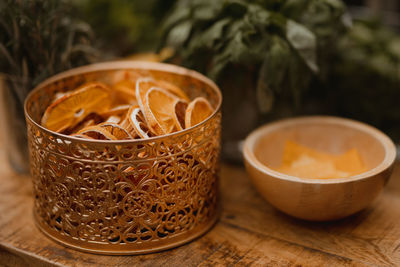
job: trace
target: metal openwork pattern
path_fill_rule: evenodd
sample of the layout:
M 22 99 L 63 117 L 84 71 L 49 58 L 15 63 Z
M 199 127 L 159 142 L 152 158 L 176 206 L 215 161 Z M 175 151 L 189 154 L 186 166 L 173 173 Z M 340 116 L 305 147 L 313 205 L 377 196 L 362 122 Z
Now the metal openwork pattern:
M 34 210 L 36 223 L 42 231 L 54 239 L 66 245 L 89 252 L 109 254 L 136 254 L 157 251 L 176 246 L 189 241 L 208 230 L 216 220 L 218 209 L 217 181 L 218 161 L 220 146 L 220 111 L 221 97 L 218 88 L 210 81 L 199 74 L 179 67 L 156 63 L 110 62 L 79 68 L 59 75 L 42 84 L 30 94 L 25 105 L 28 129 L 31 174 L 33 178 L 35 201 Z M 56 92 L 71 90 L 85 81 L 107 79 L 122 69 L 130 69 L 143 72 L 156 78 L 169 79 L 184 89 L 192 97 L 200 95 L 207 97 L 217 111 L 206 121 L 192 128 L 165 136 L 142 140 L 111 141 L 85 140 L 59 134 L 46 130 L 37 123 Z

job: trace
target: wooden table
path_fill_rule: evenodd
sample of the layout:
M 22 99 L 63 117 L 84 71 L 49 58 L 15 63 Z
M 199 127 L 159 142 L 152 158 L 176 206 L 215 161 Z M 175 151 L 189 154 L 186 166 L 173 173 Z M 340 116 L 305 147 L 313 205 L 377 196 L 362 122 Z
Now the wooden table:
M 251 185 L 243 167 L 223 165 L 221 172 L 221 195 L 223 211 L 219 221 L 211 231 L 189 244 L 165 252 L 139 256 L 102 256 L 83 253 L 62 247 L 45 237 L 34 225 L 32 214 L 33 203 L 30 178 L 14 174 L 8 166 L 4 153 L 0 148 L 0 266 L 51 266 L 55 265 L 78 266 L 204 266 L 216 265 L 225 266 L 247 266 L 251 265 L 286 266 L 400 266 L 400 165 L 398 165 L 385 191 L 370 208 L 356 215 L 336 222 L 314 223 L 294 219 L 277 211 L 261 198 Z

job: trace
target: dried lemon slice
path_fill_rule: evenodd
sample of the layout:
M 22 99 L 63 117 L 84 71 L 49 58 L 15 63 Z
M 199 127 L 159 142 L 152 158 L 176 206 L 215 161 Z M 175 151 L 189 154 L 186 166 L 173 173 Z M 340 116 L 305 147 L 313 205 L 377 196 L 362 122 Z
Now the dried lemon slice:
M 92 82 L 83 85 L 76 90 L 65 95 L 51 104 L 46 110 L 42 118 L 41 124 L 48 129 L 53 131 L 60 132 L 68 128 L 72 128 L 85 118 L 89 114 L 94 112 L 101 113 L 107 111 L 111 104 L 110 90 L 103 84 L 96 82 Z
M 162 89 L 156 88 L 152 88 L 147 91 L 142 109 L 147 122 L 148 127 L 155 133 L 158 135 L 168 134 L 176 130 L 176 127 L 173 116 L 174 112 L 174 105 L 178 98 L 167 91 Z
M 210 116 L 213 112 L 213 109 L 209 102 L 204 98 L 202 97 L 197 97 L 190 103 L 189 104 L 186 110 L 185 117 L 185 124 L 186 128 L 188 128 L 196 125 L 200 123 Z

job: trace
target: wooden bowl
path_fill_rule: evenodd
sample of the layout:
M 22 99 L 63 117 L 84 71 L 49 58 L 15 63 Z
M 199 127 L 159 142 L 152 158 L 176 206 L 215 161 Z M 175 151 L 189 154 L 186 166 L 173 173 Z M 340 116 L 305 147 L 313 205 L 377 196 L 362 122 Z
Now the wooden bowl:
M 243 151 L 246 168 L 256 188 L 265 199 L 275 207 L 283 212 L 295 217 L 308 220 L 319 221 L 333 220 L 348 216 L 364 209 L 377 197 L 390 177 L 396 156 L 396 149 L 390 138 L 375 128 L 360 122 L 342 118 L 322 116 L 312 116 L 283 120 L 263 126 L 251 133 L 245 141 Z M 285 140 L 291 140 L 314 149 L 331 153 L 340 154 L 354 147 L 358 150 L 363 161 L 368 168 L 366 172 L 348 178 L 326 179 L 308 179 L 291 176 L 275 171 L 281 164 Z

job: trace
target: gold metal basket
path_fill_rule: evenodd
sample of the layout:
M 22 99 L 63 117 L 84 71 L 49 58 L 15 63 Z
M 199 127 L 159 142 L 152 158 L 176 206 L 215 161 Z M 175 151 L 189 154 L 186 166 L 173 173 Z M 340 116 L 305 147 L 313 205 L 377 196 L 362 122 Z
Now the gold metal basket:
M 27 122 L 30 156 L 30 164 L 35 196 L 34 214 L 37 225 L 46 235 L 67 246 L 83 251 L 102 254 L 139 254 L 159 251 L 177 246 L 187 242 L 206 232 L 215 223 L 218 213 L 218 160 L 220 149 L 221 93 L 214 83 L 199 73 L 176 66 L 158 63 L 124 61 L 101 63 L 74 69 L 52 77 L 33 90 L 25 102 L 25 113 Z M 184 90 L 190 97 L 205 96 L 216 110 L 211 117 L 197 126 L 175 133 L 143 140 L 119 140 L 115 141 L 93 140 L 86 140 L 56 133 L 46 129 L 40 125 L 41 116 L 57 92 L 64 92 L 75 88 L 83 83 L 95 80 L 108 81 L 126 69 L 136 72 L 172 82 Z

